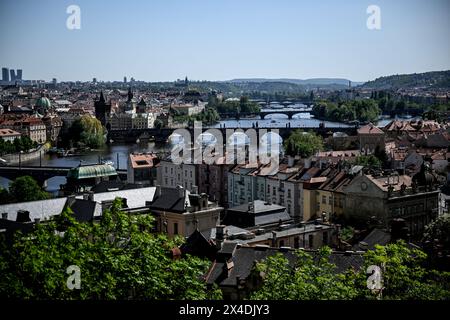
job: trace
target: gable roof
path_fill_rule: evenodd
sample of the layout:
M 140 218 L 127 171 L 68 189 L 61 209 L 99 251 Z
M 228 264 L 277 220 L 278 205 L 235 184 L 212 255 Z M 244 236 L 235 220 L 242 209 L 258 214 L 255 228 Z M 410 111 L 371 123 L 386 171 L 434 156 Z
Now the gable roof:
M 379 128 L 375 126 L 371 123 L 369 123 L 369 124 L 362 127 L 357 130 L 358 134 L 384 134 L 384 132 Z

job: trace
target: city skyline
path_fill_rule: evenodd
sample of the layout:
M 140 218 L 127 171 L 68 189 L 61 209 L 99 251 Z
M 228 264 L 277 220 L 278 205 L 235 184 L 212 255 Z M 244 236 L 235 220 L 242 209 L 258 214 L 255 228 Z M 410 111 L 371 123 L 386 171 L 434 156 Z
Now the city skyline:
M 237 78 L 344 78 L 357 82 L 364 82 L 384 75 L 415 73 L 450 69 L 448 34 L 450 17 L 449 2 L 435 0 L 431 6 L 419 1 L 352 1 L 341 3 L 326 1 L 321 3 L 289 1 L 248 1 L 241 3 L 234 1 L 200 1 L 188 3 L 182 1 L 109 3 L 102 1 L 50 1 L 36 3 L 23 0 L 0 3 L 0 36 L 7 45 L 1 54 L 1 67 L 24 70 L 24 79 L 71 81 L 89 81 L 96 77 L 98 81 L 120 81 L 125 77 L 149 82 L 170 81 L 187 76 L 193 80 L 225 81 Z M 379 5 L 381 16 L 381 30 L 368 30 L 366 23 L 369 16 L 366 11 L 369 5 Z M 80 30 L 67 29 L 66 20 L 70 15 L 65 10 L 72 4 L 80 6 L 81 19 Z

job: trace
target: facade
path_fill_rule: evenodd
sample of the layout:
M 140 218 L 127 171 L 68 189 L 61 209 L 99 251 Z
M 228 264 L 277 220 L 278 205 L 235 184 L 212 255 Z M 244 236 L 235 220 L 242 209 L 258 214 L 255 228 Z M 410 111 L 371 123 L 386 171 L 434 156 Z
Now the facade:
M 152 113 L 136 113 L 131 116 L 131 128 L 134 129 L 146 129 L 153 128 L 154 126 L 154 122 L 156 119 L 155 115 Z
M 46 134 L 47 140 L 51 141 L 52 142 L 56 142 L 58 139 L 60 133 L 63 126 L 63 122 L 61 118 L 56 114 L 52 113 L 47 113 L 42 119 L 43 122 L 46 128 Z
M 16 138 L 20 138 L 21 136 L 22 135 L 18 132 L 11 129 L 0 129 L 0 139 L 7 141 L 13 142 Z
M 194 187 L 198 186 L 197 172 L 196 165 L 192 164 L 187 164 L 183 163 L 179 165 L 174 163 L 169 159 L 161 160 L 161 161 L 157 171 L 157 178 L 158 184 L 165 188 L 175 188 L 178 186 L 182 186 L 186 189 L 190 191 L 195 191 Z
M 191 235 L 195 230 L 201 231 L 205 231 L 215 227 L 219 223 L 220 217 L 220 212 L 224 209 L 213 202 L 209 201 L 206 194 L 191 193 L 187 190 L 180 186 L 176 188 L 162 188 L 157 185 L 153 202 L 149 206 L 150 211 L 156 216 L 156 221 L 157 231 L 165 233 L 170 237 L 178 236 L 187 237 Z
M 29 117 L 24 119 L 20 121 L 21 133 L 30 137 L 31 140 L 41 144 L 46 142 L 47 140 L 47 129 L 44 123 L 41 119 Z
M 389 228 L 393 220 L 399 218 L 404 219 L 409 230 L 411 236 L 419 235 L 423 231 L 425 226 L 437 216 L 438 212 L 439 191 L 435 179 L 431 173 L 426 172 L 425 165 L 422 165 L 422 170 L 412 178 L 406 175 L 380 176 L 365 175 L 360 175 L 354 178 L 344 189 L 346 196 L 344 207 L 344 213 L 347 218 L 360 222 L 370 222 Z
M 132 114 L 124 113 L 113 113 L 108 116 L 107 121 L 107 127 L 111 130 L 128 130 L 132 129 L 133 123 L 133 121 Z
M 127 176 L 127 182 L 134 184 L 142 184 L 152 186 L 156 186 L 157 172 L 157 167 L 159 164 L 159 160 L 156 155 L 152 154 L 130 154 L 128 159 Z
M 369 124 L 365 126 L 358 129 L 358 134 L 360 147 L 360 151 L 364 154 L 373 154 L 377 149 L 381 151 L 385 149 L 385 134 L 383 131 L 372 124 Z
M 196 169 L 198 176 L 198 190 L 200 193 L 204 193 L 208 194 L 210 200 L 217 201 L 220 206 L 228 207 L 228 180 L 227 178 L 228 170 L 230 166 L 219 161 L 215 164 L 208 165 L 204 163 L 196 165 Z

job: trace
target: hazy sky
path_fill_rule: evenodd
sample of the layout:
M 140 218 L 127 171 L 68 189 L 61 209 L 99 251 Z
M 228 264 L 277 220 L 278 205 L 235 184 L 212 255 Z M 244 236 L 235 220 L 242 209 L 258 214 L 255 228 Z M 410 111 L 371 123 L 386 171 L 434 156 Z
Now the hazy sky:
M 23 69 L 23 79 L 91 80 L 94 76 L 99 80 L 122 80 L 124 76 L 147 81 L 170 81 L 187 76 L 195 80 L 223 80 L 246 77 L 289 78 L 337 77 L 348 78 L 354 81 L 365 81 L 384 75 L 450 69 L 450 0 L 392 0 L 388 1 L 370 0 L 314 0 L 129 0 L 117 1 L 95 0 L 44 0 L 40 1 L 0 0 L 0 66 Z M 67 6 L 77 4 L 81 10 L 81 30 L 69 30 L 66 26 Z M 381 30 L 369 30 L 366 25 L 368 5 L 379 5 L 381 12 Z

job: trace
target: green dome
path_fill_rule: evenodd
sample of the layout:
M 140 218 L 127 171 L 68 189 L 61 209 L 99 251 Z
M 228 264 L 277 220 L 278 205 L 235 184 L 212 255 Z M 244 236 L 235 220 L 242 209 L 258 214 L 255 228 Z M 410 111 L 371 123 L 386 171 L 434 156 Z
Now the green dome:
M 43 108 L 45 108 L 46 109 L 51 107 L 51 103 L 49 99 L 46 97 L 40 97 L 36 102 L 36 107 Z

